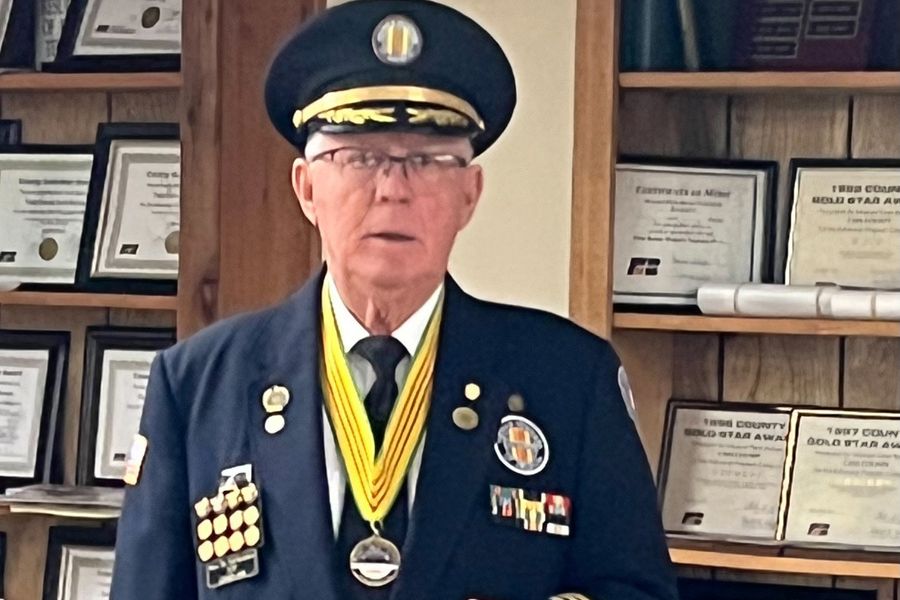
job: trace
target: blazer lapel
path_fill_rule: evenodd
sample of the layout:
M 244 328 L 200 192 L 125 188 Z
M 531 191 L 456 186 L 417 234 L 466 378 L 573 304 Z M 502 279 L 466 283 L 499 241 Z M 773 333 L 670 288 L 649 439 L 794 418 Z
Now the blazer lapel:
M 510 389 L 494 375 L 493 365 L 497 352 L 486 343 L 484 331 L 485 323 L 477 318 L 478 308 L 474 300 L 463 293 L 448 276 L 435 377 L 435 383 L 422 462 L 410 527 L 403 553 L 403 562 L 392 600 L 414 600 L 431 597 L 430 590 L 438 583 L 477 499 L 482 497 L 486 506 L 489 495 L 485 475 L 493 455 L 492 448 Z M 479 425 L 472 431 L 461 430 L 452 421 L 452 410 L 468 404 L 479 414 Z M 464 398 L 464 389 L 467 383 L 477 383 L 481 389 L 481 396 L 474 403 Z
M 267 546 L 265 554 L 276 565 L 278 579 L 293 583 L 293 595 L 328 600 L 337 600 L 332 578 L 331 556 L 334 542 L 325 467 L 322 428 L 322 395 L 319 374 L 319 333 L 320 293 L 323 273 L 319 273 L 276 312 L 260 334 L 255 353 L 258 377 L 250 384 L 248 391 L 248 427 L 255 477 L 260 485 Z M 264 429 L 266 414 L 261 402 L 263 392 L 272 385 L 282 385 L 290 391 L 290 400 L 283 413 L 287 424 L 281 432 L 270 436 Z

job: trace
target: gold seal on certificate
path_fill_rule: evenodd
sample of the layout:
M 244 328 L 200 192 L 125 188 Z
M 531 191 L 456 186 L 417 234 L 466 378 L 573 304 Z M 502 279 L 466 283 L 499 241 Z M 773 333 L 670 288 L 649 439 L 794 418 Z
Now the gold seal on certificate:
M 669 534 L 754 541 L 775 541 L 790 420 L 790 409 L 700 402 L 672 401 L 669 407 L 662 467 L 660 477 L 664 527 Z
M 900 548 L 900 414 L 871 412 L 814 410 L 796 410 L 792 417 L 790 468 L 792 476 L 787 494 L 788 502 L 778 524 L 781 536 L 786 543 L 864 547 L 883 550 Z
M 45 598 L 52 598 L 62 600 L 92 600 L 109 597 L 111 588 L 114 563 L 114 553 L 115 534 L 112 528 L 56 526 L 50 529 L 47 559 L 45 570 Z
M 182 0 L 71 0 L 59 44 L 56 60 L 48 67 L 53 70 L 177 70 L 181 47 L 182 25 Z
M 79 485 L 121 484 L 127 470 L 130 451 L 139 428 L 152 363 L 159 351 L 173 345 L 175 341 L 174 330 L 158 329 L 93 327 L 88 329 L 85 353 L 86 357 L 82 401 L 82 429 L 80 437 L 77 480 Z
M 900 161 L 795 159 L 791 164 L 793 176 L 793 201 L 785 278 L 785 283 L 797 285 L 825 283 L 851 287 L 891 289 L 900 287 Z
M 0 276 L 27 284 L 75 284 L 93 157 L 91 150 L 83 147 L 22 146 L 0 151 Z
M 769 277 L 768 227 L 775 168 L 775 163 L 748 161 L 688 161 L 641 159 L 624 159 L 616 167 L 615 234 L 613 300 L 618 303 L 672 305 L 695 305 L 698 287 L 705 282 L 743 283 L 764 281 Z
M 54 444 L 59 426 L 59 405 L 64 384 L 70 335 L 66 332 L 11 331 L 0 330 L 0 425 L 0 488 L 31 483 L 55 482 L 59 475 Z
M 86 220 L 89 237 L 86 244 L 90 250 L 82 258 L 81 278 L 86 289 L 107 288 L 101 291 L 140 291 L 161 292 L 160 283 L 174 288 L 178 273 L 178 254 L 180 234 L 180 147 L 177 124 L 111 124 L 101 126 L 98 136 L 96 165 L 93 173 Z M 150 283 L 142 288 L 141 281 Z

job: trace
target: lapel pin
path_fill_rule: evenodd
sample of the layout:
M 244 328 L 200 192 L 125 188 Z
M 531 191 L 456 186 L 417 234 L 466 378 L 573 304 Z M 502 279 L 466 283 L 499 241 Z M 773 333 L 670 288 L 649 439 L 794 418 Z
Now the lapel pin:
M 454 410 L 452 414 L 452 418 L 455 425 L 462 430 L 469 431 L 474 429 L 478 426 L 479 420 L 478 414 L 471 407 L 459 407 Z
M 264 425 L 266 432 L 271 435 L 275 435 L 284 429 L 285 425 L 285 420 L 283 416 L 278 414 L 268 416 Z
M 464 394 L 466 398 L 470 401 L 474 401 L 478 399 L 481 395 L 481 391 L 480 386 L 475 383 L 468 383 L 464 389 Z
M 527 476 L 531 476 L 541 472 L 546 466 L 549 458 L 549 448 L 546 437 L 543 432 L 533 421 L 517 415 L 508 415 L 502 419 L 494 447 L 497 456 L 503 465 L 513 472 Z
M 525 407 L 525 403 L 524 399 L 522 395 L 517 393 L 511 394 L 508 399 L 508 407 L 510 411 L 515 412 L 520 412 L 524 411 Z
M 267 414 L 281 413 L 290 401 L 290 393 L 288 389 L 282 386 L 275 385 L 270 387 L 263 393 L 262 402 L 264 409 Z

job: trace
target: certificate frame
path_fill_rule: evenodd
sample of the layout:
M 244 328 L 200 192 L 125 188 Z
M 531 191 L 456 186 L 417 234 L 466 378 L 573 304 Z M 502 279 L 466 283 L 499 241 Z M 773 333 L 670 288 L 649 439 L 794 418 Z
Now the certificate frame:
M 688 158 L 636 155 L 622 155 L 617 162 L 616 169 L 617 181 L 620 173 L 631 169 L 652 172 L 653 168 L 677 170 L 681 169 L 710 170 L 714 172 L 731 170 L 748 172 L 746 176 L 764 178 L 760 190 L 754 190 L 750 236 L 752 241 L 750 265 L 746 278 L 749 282 L 771 282 L 773 277 L 774 231 L 776 191 L 779 167 L 777 161 L 704 158 Z M 698 312 L 696 293 L 640 292 L 616 289 L 618 258 L 614 255 L 613 262 L 614 279 L 613 301 L 616 306 L 638 311 L 651 309 L 656 312 L 662 309 L 677 312 Z M 647 259 L 649 268 L 653 266 L 651 257 Z M 614 236 L 621 235 L 620 231 L 614 231 Z M 630 262 L 627 266 L 630 273 L 632 266 Z M 620 249 L 614 245 L 614 254 Z M 617 190 L 616 201 L 620 197 Z
M 0 0 L 0 69 L 32 69 L 34 58 L 35 30 L 35 2 L 31 0 Z
M 672 464 L 673 445 L 675 440 L 674 431 L 678 410 L 691 409 L 738 413 L 747 412 L 768 415 L 782 414 L 788 417 L 787 428 L 785 432 L 785 453 L 790 451 L 790 418 L 796 407 L 788 405 L 736 402 L 724 402 L 671 398 L 667 406 L 658 470 L 658 501 L 661 511 L 665 510 L 667 496 L 669 489 L 670 471 Z M 772 538 L 748 537 L 732 536 L 727 534 L 695 533 L 688 531 L 675 531 L 666 529 L 667 536 L 705 540 L 726 540 L 764 544 L 777 544 L 777 524 L 782 508 L 779 502 L 772 513 L 776 520 L 776 527 Z M 787 457 L 785 457 L 785 464 L 781 471 L 780 487 L 782 491 L 785 484 Z
M 788 231 L 786 238 L 787 247 L 784 256 L 783 263 L 779 266 L 786 285 L 797 283 L 798 277 L 794 271 L 793 261 L 795 257 L 795 246 L 798 242 L 795 231 L 799 208 L 798 197 L 800 190 L 800 179 L 804 169 L 884 169 L 900 171 L 900 159 L 845 159 L 793 158 L 790 162 L 790 182 Z M 839 285 L 843 287 L 870 288 L 874 286 L 823 281 L 819 283 Z M 859 194 L 865 195 L 866 191 Z M 802 284 L 802 278 L 799 283 Z
M 30 144 L 22 144 L 0 148 L 0 154 L 9 155 L 19 154 L 28 155 L 91 155 L 92 165 L 97 161 L 94 157 L 94 147 L 87 145 Z M 16 288 L 25 291 L 80 291 L 78 279 L 78 269 L 84 249 L 84 220 L 82 220 L 81 232 L 76 263 L 75 275 L 70 283 L 24 282 Z M 85 220 L 87 216 L 87 204 L 89 204 L 89 195 L 86 199 Z M 0 277 L 7 277 L 14 278 L 14 276 L 0 273 Z M 0 252 L 4 251 L 0 247 Z
M 778 520 L 777 537 L 785 544 L 801 547 L 849 549 L 897 553 L 900 546 L 883 546 L 823 541 L 805 541 L 787 540 L 787 531 L 790 511 L 795 489 L 795 474 L 798 450 L 800 446 L 800 423 L 804 417 L 827 417 L 853 419 L 891 420 L 900 423 L 900 412 L 893 412 L 876 409 L 846 409 L 804 407 L 793 410 L 791 417 L 790 435 L 788 443 L 788 454 L 785 466 L 785 474 L 781 493 L 782 497 Z M 828 524 L 823 524 L 825 532 L 828 528 Z
M 45 565 L 42 600 L 59 600 L 61 577 L 66 548 L 73 547 L 114 550 L 116 538 L 116 527 L 114 523 L 102 523 L 99 527 L 77 526 L 54 526 L 49 528 L 47 557 Z
M 162 351 L 176 343 L 176 331 L 170 328 L 144 328 L 93 326 L 87 329 L 85 341 L 84 370 L 82 390 L 81 423 L 79 434 L 76 480 L 77 485 L 120 487 L 124 486 L 122 479 L 98 477 L 95 473 L 95 469 L 100 421 L 100 412 L 104 353 L 108 350 Z
M 135 53 L 90 55 L 77 53 L 78 42 L 90 0 L 71 0 L 64 22 L 55 60 L 44 65 L 43 70 L 55 72 L 152 72 L 179 71 L 181 66 L 181 53 Z M 116 0 L 95 0 L 99 4 L 105 1 L 116 2 Z
M 21 144 L 22 132 L 22 124 L 21 120 L 15 119 L 0 119 L 0 147 L 5 146 L 16 146 Z
M 48 352 L 48 361 L 36 445 L 34 473 L 30 476 L 0 476 L 0 491 L 9 488 L 41 483 L 61 483 L 63 479 L 63 467 L 62 444 L 64 401 L 67 381 L 70 332 L 64 331 L 0 330 L 0 350 L 44 350 Z
M 101 229 L 108 206 L 105 200 L 112 146 L 115 141 L 174 141 L 180 139 L 178 123 L 115 123 L 98 125 L 96 148 L 82 238 L 82 251 L 80 255 L 76 277 L 79 289 L 91 292 L 168 295 L 177 294 L 177 279 L 168 279 L 132 277 L 93 277 L 92 272 L 98 245 L 97 241 L 102 235 Z

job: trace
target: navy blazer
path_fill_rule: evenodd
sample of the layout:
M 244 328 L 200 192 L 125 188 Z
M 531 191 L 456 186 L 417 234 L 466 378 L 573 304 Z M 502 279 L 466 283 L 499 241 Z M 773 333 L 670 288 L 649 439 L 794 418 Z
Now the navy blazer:
M 467 295 L 448 276 L 431 407 L 421 469 L 399 577 L 393 584 L 392 600 L 545 600 L 558 594 L 595 600 L 671 600 L 677 596 L 648 463 L 617 384 L 618 359 L 608 343 L 565 320 L 539 311 L 484 302 Z M 162 353 L 154 363 L 140 429 L 149 442 L 139 484 L 128 489 L 119 525 L 112 600 L 275 599 L 339 600 L 333 569 L 346 567 L 346 561 L 334 560 L 334 539 L 324 461 L 320 376 L 319 376 L 321 273 L 284 303 L 272 309 L 227 319 Z M 259 486 L 264 532 L 259 576 L 212 590 L 206 588 L 205 568 L 196 555 L 194 502 L 216 492 L 220 470 L 250 463 Z M 570 537 L 526 531 L 496 523 L 491 517 L 491 484 L 567 495 L 573 504 Z M 532 477 L 514 473 L 501 463 L 494 450 L 500 420 L 510 413 L 506 403 L 513 392 L 524 396 L 524 414 L 545 432 L 550 452 L 547 468 Z M 292 397 L 284 412 L 286 428 L 273 436 L 264 431 L 263 391 L 275 384 L 287 387 Z M 480 424 L 469 432 L 454 425 L 450 413 L 464 404 L 475 406 Z M 476 404 L 465 400 L 464 387 L 474 381 L 483 391 Z

